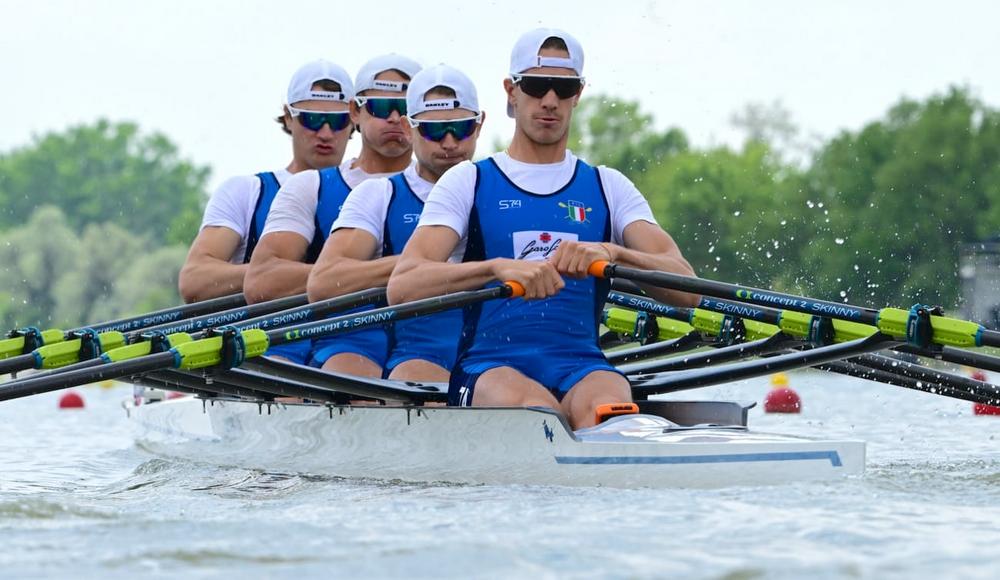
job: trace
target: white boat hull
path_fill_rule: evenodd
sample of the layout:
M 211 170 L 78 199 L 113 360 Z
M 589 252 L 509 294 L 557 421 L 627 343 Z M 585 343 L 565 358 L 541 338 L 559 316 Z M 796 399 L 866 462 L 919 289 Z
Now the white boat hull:
M 558 415 L 544 409 L 524 409 L 307 405 L 185 398 L 127 407 L 143 445 L 156 453 L 263 470 L 344 477 L 437 482 L 630 487 L 710 487 L 771 484 L 842 477 L 864 471 L 865 444 L 859 441 L 825 441 L 723 428 L 670 429 L 675 424 L 654 415 L 635 415 L 613 419 L 593 429 L 572 433 Z

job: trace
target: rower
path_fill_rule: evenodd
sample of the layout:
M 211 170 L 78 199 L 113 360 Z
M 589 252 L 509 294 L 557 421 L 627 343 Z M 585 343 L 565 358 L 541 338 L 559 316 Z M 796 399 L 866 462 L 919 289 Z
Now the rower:
M 319 254 L 344 201 L 351 190 L 367 179 L 392 176 L 411 164 L 412 150 L 409 133 L 403 124 L 406 88 L 410 80 L 421 68 L 416 62 L 397 54 L 388 54 L 370 60 L 360 69 L 354 85 L 357 95 L 350 103 L 350 118 L 361 134 L 362 145 L 359 157 L 345 161 L 338 167 L 330 167 L 321 171 L 302 171 L 283 184 L 269 213 L 260 242 L 252 257 L 246 277 L 245 294 L 248 302 L 253 303 L 304 293 L 312 266 Z M 385 356 L 387 339 L 384 331 L 377 329 L 352 333 L 350 342 L 344 336 L 328 339 L 290 343 L 281 352 L 283 357 L 296 363 L 323 366 L 330 358 L 335 359 L 327 368 L 341 372 L 381 377 L 381 369 L 370 364 L 369 355 Z
M 309 278 L 308 291 L 311 300 L 320 300 L 386 284 L 400 253 L 413 232 L 430 190 L 444 172 L 459 163 L 472 158 L 484 118 L 473 83 L 465 74 L 450 66 L 442 64 L 422 70 L 413 77 L 407 93 L 407 111 L 416 163 L 391 178 L 370 179 L 354 189 L 348 197 Z M 398 322 L 388 330 L 389 350 L 387 357 L 371 360 L 388 378 L 401 380 L 447 382 L 457 353 L 458 339 L 462 328 L 461 311 L 451 310 L 427 317 Z
M 466 309 L 461 348 L 450 380 L 449 403 L 455 405 L 496 406 L 544 406 L 563 411 L 575 430 L 595 424 L 599 407 L 632 402 L 629 382 L 606 359 L 598 343 L 599 316 L 610 287 L 606 281 L 587 277 L 588 266 L 599 260 L 688 275 L 694 272 L 670 236 L 658 226 L 644 197 L 627 178 L 616 170 L 588 165 L 566 149 L 571 118 L 583 87 L 583 50 L 574 37 L 555 29 L 536 29 L 522 36 L 513 47 L 509 78 L 504 80 L 509 115 L 515 119 L 515 133 L 508 149 L 479 162 L 463 162 L 444 174 L 431 191 L 417 228 L 403 252 L 389 282 L 388 297 L 392 304 L 514 280 L 524 286 L 527 300 L 517 299 L 489 302 Z M 663 302 L 696 307 L 698 296 L 649 288 L 649 293 Z M 463 251 L 463 263 L 448 262 L 455 249 Z
M 351 124 L 346 111 L 354 92 L 351 78 L 343 68 L 331 62 L 319 60 L 304 65 L 295 72 L 289 84 L 283 112 L 276 119 L 282 130 L 291 137 L 293 158 L 285 168 L 229 178 L 212 195 L 206 207 L 200 230 L 192 245 L 179 277 L 179 290 L 184 301 L 189 303 L 242 292 L 247 265 L 259 239 L 271 204 L 281 185 L 287 182 L 293 174 L 306 170 L 336 166 L 341 163 L 350 131 L 344 130 Z

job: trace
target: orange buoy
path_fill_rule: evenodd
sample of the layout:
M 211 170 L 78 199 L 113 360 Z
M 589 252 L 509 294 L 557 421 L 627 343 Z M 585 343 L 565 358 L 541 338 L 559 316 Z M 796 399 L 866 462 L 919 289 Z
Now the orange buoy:
M 973 410 L 974 415 L 1000 415 L 1000 407 L 981 403 L 974 403 Z M 970 378 L 987 383 L 989 380 L 985 373 L 981 370 L 976 369 L 970 374 Z
M 771 377 L 772 388 L 767 394 L 764 401 L 764 410 L 768 413 L 800 413 L 802 404 L 800 396 L 791 388 L 788 386 L 789 382 L 787 376 L 783 373 L 777 373 Z
M 165 397 L 167 400 L 185 397 L 186 395 L 185 393 L 173 391 L 167 391 L 166 393 L 166 397 Z
M 85 407 L 83 397 L 75 391 L 69 391 L 60 397 L 58 405 L 58 408 L 63 409 L 81 409 Z

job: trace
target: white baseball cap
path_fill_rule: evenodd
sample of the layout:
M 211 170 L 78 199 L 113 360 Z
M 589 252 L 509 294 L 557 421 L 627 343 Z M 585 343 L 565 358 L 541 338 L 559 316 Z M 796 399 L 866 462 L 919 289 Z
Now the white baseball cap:
M 559 67 L 572 69 L 579 76 L 583 76 L 584 56 L 582 47 L 576 39 L 562 30 L 547 28 L 538 28 L 525 33 L 517 40 L 511 53 L 510 74 L 519 74 L 529 69 L 537 67 Z M 539 51 L 546 40 L 553 37 L 559 38 L 566 44 L 569 54 L 569 58 L 539 56 Z
M 407 93 L 407 109 L 409 117 L 414 117 L 419 114 L 431 110 L 454 109 L 463 109 L 477 115 L 480 111 L 478 101 L 477 92 L 471 79 L 457 69 L 445 64 L 440 64 L 423 69 L 412 78 Z M 440 86 L 447 87 L 455 92 L 455 97 L 425 100 L 426 94 L 432 89 Z
M 421 70 L 421 66 L 416 61 L 395 53 L 391 53 L 373 58 L 364 64 L 359 71 L 355 82 L 356 93 L 361 93 L 367 90 L 381 90 L 405 93 L 409 82 L 375 80 L 378 75 L 389 70 L 398 70 L 411 79 Z
M 286 104 L 292 105 L 300 101 L 313 100 L 348 102 L 353 99 L 355 95 L 354 86 L 350 77 L 346 70 L 334 63 L 324 60 L 317 60 L 304 65 L 295 72 L 289 84 L 288 88 Z M 315 83 L 324 80 L 329 80 L 338 83 L 341 88 L 341 92 L 323 91 L 314 91 L 312 88 Z

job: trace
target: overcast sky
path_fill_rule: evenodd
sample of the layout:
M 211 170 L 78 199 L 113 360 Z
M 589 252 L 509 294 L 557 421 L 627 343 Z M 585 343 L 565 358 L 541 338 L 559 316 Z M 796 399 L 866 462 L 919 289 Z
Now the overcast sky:
M 921 99 L 952 84 L 968 85 L 986 102 L 1000 107 L 1000 2 L 751 1 L 675 2 L 501 0 L 496 2 L 312 1 L 22 1 L 0 0 L 0 152 L 29 143 L 31 136 L 104 117 L 138 122 L 143 129 L 162 131 L 178 144 L 184 157 L 213 167 L 212 186 L 229 176 L 285 166 L 290 158 L 290 144 L 270 119 L 279 112 L 291 72 L 306 61 L 322 57 L 340 63 L 353 74 L 366 59 L 385 52 L 404 53 L 426 65 L 444 62 L 466 71 L 476 83 L 488 117 L 480 152 L 510 135 L 512 124 L 505 116 L 502 85 L 513 41 L 523 32 L 538 25 L 563 28 L 581 40 L 586 56 L 587 91 L 638 100 L 659 126 L 678 125 L 699 145 L 739 142 L 729 119 L 748 102 L 782 102 L 805 132 L 827 137 L 842 129 L 855 129 L 880 116 L 903 95 Z

